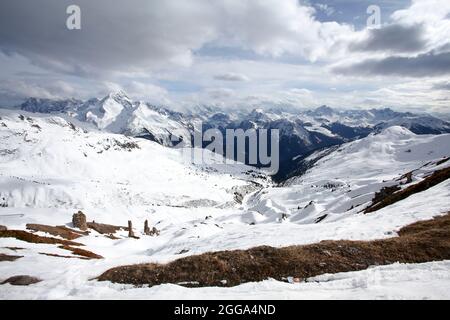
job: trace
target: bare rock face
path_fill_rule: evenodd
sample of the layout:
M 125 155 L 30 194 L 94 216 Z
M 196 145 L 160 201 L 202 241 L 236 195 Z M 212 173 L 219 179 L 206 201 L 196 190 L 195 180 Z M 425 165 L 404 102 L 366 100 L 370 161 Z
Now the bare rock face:
M 144 233 L 145 235 L 154 236 L 158 236 L 160 235 L 160 231 L 154 227 L 151 230 L 148 223 L 148 220 L 145 220 L 144 227 Z
M 73 214 L 72 221 L 74 227 L 84 231 L 86 231 L 88 228 L 86 220 L 86 215 L 80 211 L 78 211 L 78 213 Z
M 145 235 L 149 235 L 150 233 L 150 229 L 148 224 L 148 220 L 145 220 L 144 227 L 144 233 Z
M 153 227 L 149 233 L 150 236 L 159 236 L 160 234 L 160 232 L 157 228 Z
M 14 276 L 9 278 L 1 283 L 2 285 L 8 283 L 12 285 L 22 286 L 26 286 L 28 285 L 37 283 L 43 281 L 39 279 L 38 278 L 26 275 L 17 275 L 19 276 Z
M 6 231 L 7 229 L 7 227 L 2 225 L 0 225 L 0 231 Z
M 407 184 L 411 183 L 413 182 L 412 177 L 412 172 L 410 172 L 405 175 L 407 180 L 406 183 Z
M 23 257 L 24 256 L 8 255 L 0 253 L 0 262 L 7 261 L 11 262 Z
M 128 237 L 132 238 L 136 238 L 135 237 L 132 227 L 132 222 L 130 221 L 128 221 Z
M 98 223 L 94 221 L 92 222 L 88 222 L 87 225 L 89 228 L 94 230 L 101 234 L 109 234 L 111 235 L 121 230 L 125 230 L 128 228 L 127 227 L 111 225 L 107 224 Z

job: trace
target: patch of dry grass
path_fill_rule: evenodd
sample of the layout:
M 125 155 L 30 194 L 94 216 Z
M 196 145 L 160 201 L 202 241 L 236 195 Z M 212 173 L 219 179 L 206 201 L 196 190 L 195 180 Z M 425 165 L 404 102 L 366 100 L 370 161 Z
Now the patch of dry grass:
M 75 242 L 68 240 L 64 240 L 55 238 L 36 235 L 22 230 L 4 230 L 0 232 L 0 238 L 15 238 L 19 240 L 31 243 L 55 244 L 67 245 L 72 246 L 82 246 L 83 244 Z
M 69 240 L 65 240 L 54 238 L 41 236 L 30 233 L 26 231 L 20 230 L 7 230 L 5 231 L 0 231 L 0 238 L 15 238 L 22 241 L 39 244 L 55 244 L 60 245 L 59 248 L 67 250 L 72 252 L 73 254 L 91 259 L 102 259 L 103 257 L 92 252 L 84 249 L 76 248 L 78 246 L 83 246 L 83 244 L 75 242 Z
M 147 284 L 151 286 L 166 283 L 183 283 L 196 282 L 200 286 L 234 286 L 247 282 L 260 281 L 270 278 L 281 280 L 290 276 L 303 279 L 326 273 L 335 273 L 362 270 L 374 265 L 385 265 L 397 262 L 406 263 L 419 263 L 439 260 L 450 259 L 450 213 L 446 216 L 416 223 L 401 229 L 398 237 L 387 239 L 371 241 L 325 241 L 315 244 L 282 248 L 275 248 L 266 246 L 258 247 L 247 250 L 222 251 L 187 257 L 179 259 L 167 264 L 144 264 L 116 267 L 105 272 L 98 279 L 102 281 L 140 285 Z

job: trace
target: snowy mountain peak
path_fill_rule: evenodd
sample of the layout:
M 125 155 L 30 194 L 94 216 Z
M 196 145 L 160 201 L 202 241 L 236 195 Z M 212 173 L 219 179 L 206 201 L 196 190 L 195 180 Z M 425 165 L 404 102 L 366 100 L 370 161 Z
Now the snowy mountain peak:
M 103 104 L 109 100 L 112 100 L 120 104 L 125 107 L 131 107 L 133 104 L 132 100 L 129 97 L 124 91 L 121 90 L 113 92 L 110 93 L 101 100 Z
M 108 94 L 107 97 L 108 97 L 120 100 L 122 99 L 131 100 L 125 91 L 121 90 L 116 90 L 118 91 L 113 91 Z
M 305 170 L 301 158 L 315 151 L 366 137 L 372 133 L 377 133 L 377 139 L 385 139 L 392 136 L 400 140 L 407 140 L 411 133 L 420 134 L 435 134 L 450 133 L 450 123 L 425 114 L 416 114 L 395 111 L 389 108 L 366 110 L 357 109 L 351 110 L 334 109 L 325 105 L 312 110 L 285 109 L 281 108 L 244 110 L 222 109 L 218 107 L 200 106 L 187 113 L 182 113 L 140 101 L 134 101 L 122 90 L 110 93 L 101 99 L 93 99 L 83 102 L 72 99 L 60 101 L 40 99 L 30 99 L 19 107 L 23 110 L 40 113 L 63 113 L 76 119 L 93 125 L 103 131 L 147 139 L 165 146 L 190 146 L 194 131 L 212 128 L 227 129 L 278 129 L 280 134 L 280 148 L 283 152 L 280 162 L 280 172 L 273 178 L 280 182 Z M 397 127 L 384 132 L 382 132 L 389 127 Z M 409 129 L 404 131 L 401 127 Z
M 279 117 L 275 116 L 277 115 L 271 114 L 269 113 L 260 108 L 255 108 L 247 115 L 248 120 L 258 122 L 265 122 L 274 120 Z
M 415 134 L 408 129 L 404 127 L 400 126 L 393 126 L 385 129 L 381 131 L 378 135 L 383 136 L 385 136 L 391 140 L 407 138 L 415 136 Z
M 326 115 L 332 115 L 334 113 L 334 109 L 328 106 L 324 105 L 321 106 L 315 109 L 315 111 L 317 114 Z

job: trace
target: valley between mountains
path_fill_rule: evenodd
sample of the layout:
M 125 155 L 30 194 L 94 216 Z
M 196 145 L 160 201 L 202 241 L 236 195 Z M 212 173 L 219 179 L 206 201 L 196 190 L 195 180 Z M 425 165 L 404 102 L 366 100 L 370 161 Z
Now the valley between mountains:
M 254 111 L 248 114 L 225 113 L 210 109 L 196 114 L 176 113 L 129 100 L 124 93 L 115 93 L 102 99 L 80 102 L 31 100 L 16 108 L 0 109 L 0 281 L 0 299 L 181 299 L 193 299 L 382 298 L 450 298 L 450 253 L 448 216 L 450 211 L 450 124 L 431 116 L 398 113 L 389 109 L 366 111 L 338 111 L 325 107 L 299 114 L 288 110 Z M 283 155 L 282 174 L 270 178 L 263 169 L 236 162 L 232 165 L 189 163 L 185 150 L 198 152 L 210 160 L 219 156 L 203 149 L 193 149 L 189 142 L 200 121 L 217 128 L 280 128 L 282 132 L 281 151 Z M 72 224 L 72 215 L 79 212 L 87 217 L 87 230 L 80 230 Z M 176 148 L 172 143 L 175 133 L 183 138 Z M 146 219 L 152 232 L 143 232 Z

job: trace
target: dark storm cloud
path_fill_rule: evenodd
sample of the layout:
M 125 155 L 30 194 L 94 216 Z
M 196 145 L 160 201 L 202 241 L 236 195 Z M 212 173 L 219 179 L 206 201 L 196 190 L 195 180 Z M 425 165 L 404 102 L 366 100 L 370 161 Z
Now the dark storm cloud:
M 151 70 L 176 66 L 190 66 L 193 59 L 193 52 L 199 52 L 204 45 L 213 43 L 220 47 L 236 47 L 254 52 L 262 56 L 280 56 L 287 52 L 305 56 L 311 60 L 318 59 L 337 34 L 351 30 L 347 25 L 331 24 L 322 25 L 315 20 L 312 9 L 302 5 L 295 0 L 245 0 L 217 0 L 213 1 L 197 0 L 182 1 L 176 0 L 94 0 L 41 0 L 37 1 L 21 0 L 1 0 L 0 5 L 0 50 L 11 54 L 16 53 L 26 57 L 36 64 L 50 70 L 84 76 L 88 76 L 110 71 L 147 73 Z M 81 30 L 70 30 L 66 29 L 67 7 L 75 3 L 81 8 Z
M 123 70 L 130 71 L 150 69 L 155 64 L 168 63 L 189 64 L 191 50 L 200 47 L 204 42 L 209 40 L 212 33 L 210 26 L 214 18 L 205 2 L 192 0 L 192 6 L 180 1 L 157 1 L 135 0 L 131 1 L 105 0 L 57 0 L 41 0 L 37 1 L 17 0 L 1 0 L 0 5 L 0 50 L 6 53 L 18 53 L 29 58 L 35 63 L 48 68 L 69 73 L 82 74 L 107 70 Z M 67 30 L 66 25 L 67 14 L 65 8 L 75 3 L 81 7 L 81 30 Z
M 427 77 L 440 76 L 450 74 L 450 52 L 435 53 L 431 52 L 426 54 L 421 54 L 416 57 L 399 57 L 395 56 L 382 59 L 368 59 L 358 63 L 348 66 L 342 66 L 336 67 L 332 70 L 336 73 L 347 75 L 374 75 L 393 76 L 416 77 Z
M 377 29 L 371 29 L 367 38 L 364 40 L 350 45 L 350 50 L 357 51 L 377 51 L 400 52 L 416 52 L 424 48 L 426 44 L 425 33 L 423 26 L 419 24 L 408 26 L 397 24 L 390 25 Z

